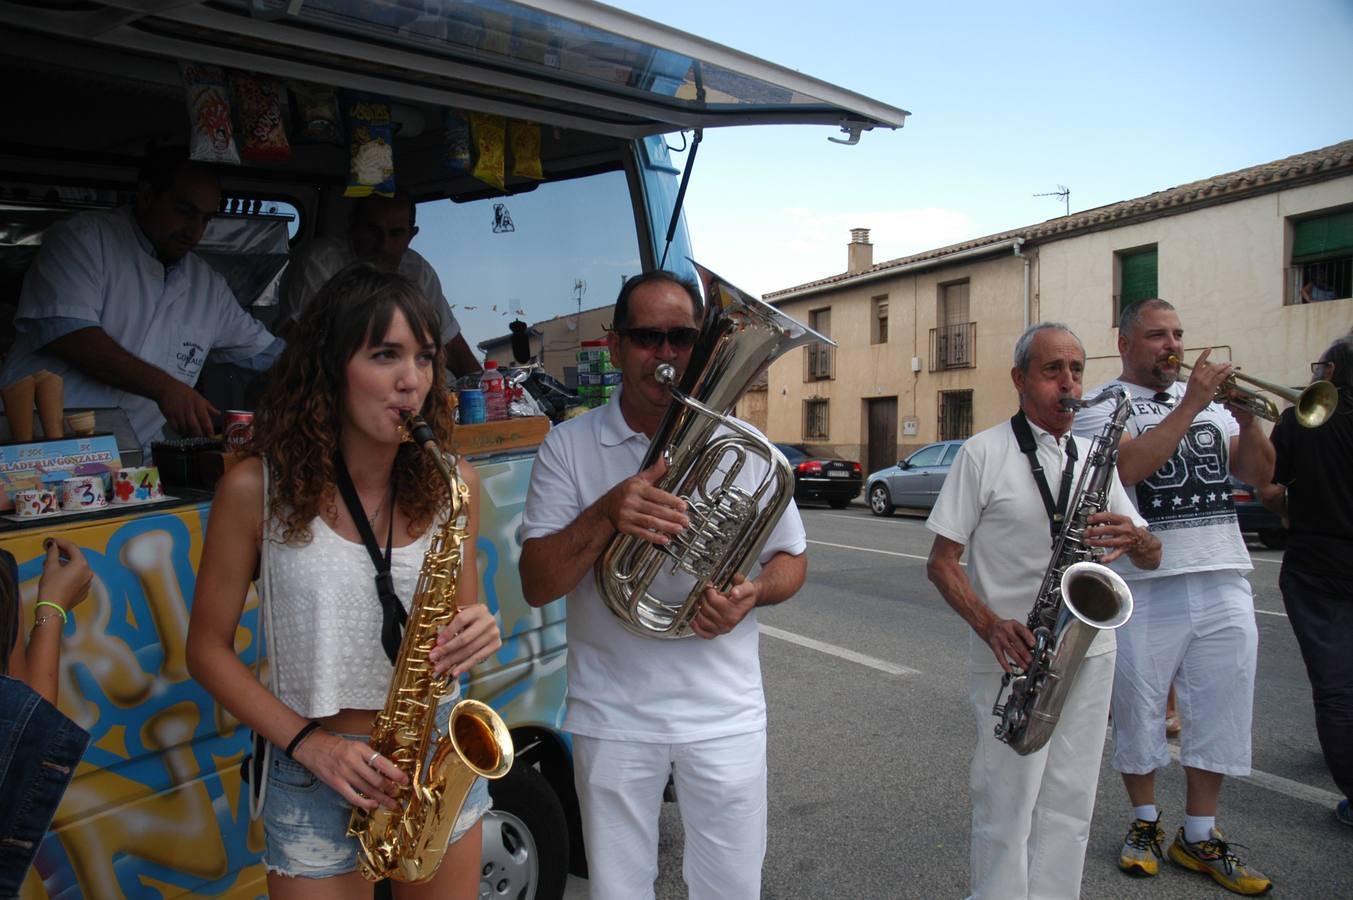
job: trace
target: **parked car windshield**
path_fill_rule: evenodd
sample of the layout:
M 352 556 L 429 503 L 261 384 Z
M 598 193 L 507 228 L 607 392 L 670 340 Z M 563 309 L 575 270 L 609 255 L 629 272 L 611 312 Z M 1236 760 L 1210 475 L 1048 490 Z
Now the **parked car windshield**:
M 810 458 L 809 454 L 803 449 L 795 445 L 783 444 L 774 445 L 784 454 L 788 462 L 795 464 L 799 462 Z

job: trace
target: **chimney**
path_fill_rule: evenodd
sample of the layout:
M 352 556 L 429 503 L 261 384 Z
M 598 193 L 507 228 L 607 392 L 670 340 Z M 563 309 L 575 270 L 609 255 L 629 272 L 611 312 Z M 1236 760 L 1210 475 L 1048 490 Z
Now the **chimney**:
M 855 274 L 871 269 L 873 264 L 872 251 L 872 245 L 869 240 L 869 228 L 852 228 L 851 233 L 851 239 L 848 245 L 848 263 L 847 274 Z

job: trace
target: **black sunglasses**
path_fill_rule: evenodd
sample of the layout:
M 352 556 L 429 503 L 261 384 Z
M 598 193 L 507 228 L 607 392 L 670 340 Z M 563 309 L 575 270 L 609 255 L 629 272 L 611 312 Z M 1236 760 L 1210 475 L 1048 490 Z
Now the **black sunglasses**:
M 637 327 L 619 329 L 620 334 L 630 340 L 637 346 L 644 349 L 652 349 L 660 346 L 664 340 L 674 349 L 679 350 L 688 349 L 694 345 L 699 336 L 699 330 L 691 327 L 681 327 L 665 330 L 650 328 Z

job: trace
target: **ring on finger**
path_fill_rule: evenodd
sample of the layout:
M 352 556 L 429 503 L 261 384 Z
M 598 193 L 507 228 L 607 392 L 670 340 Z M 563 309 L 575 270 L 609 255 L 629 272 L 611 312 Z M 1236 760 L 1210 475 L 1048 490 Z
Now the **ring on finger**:
M 381 755 L 379 751 L 374 751 L 370 757 L 367 761 L 367 766 L 374 768 L 375 766 L 375 762 Z

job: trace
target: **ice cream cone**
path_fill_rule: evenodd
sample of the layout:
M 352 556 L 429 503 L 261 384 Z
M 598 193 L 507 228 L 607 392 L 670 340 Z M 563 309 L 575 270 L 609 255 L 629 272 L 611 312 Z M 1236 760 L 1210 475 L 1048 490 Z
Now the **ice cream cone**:
M 14 441 L 23 442 L 31 441 L 33 437 L 33 416 L 35 381 L 34 376 L 28 375 L 0 390 L 0 394 L 3 398 L 10 427 L 11 437 Z
M 45 439 L 58 439 L 64 436 L 63 419 L 63 378 L 44 369 L 34 375 L 34 386 L 36 405 Z

